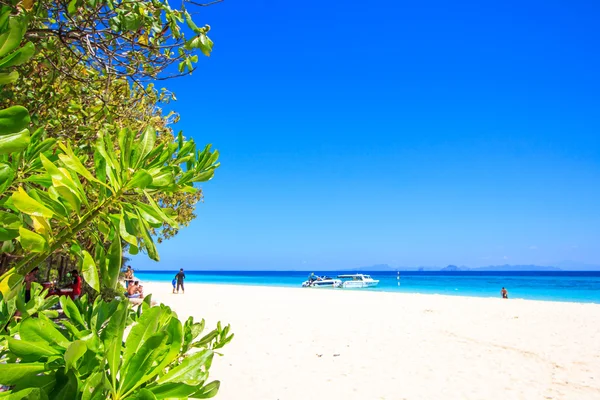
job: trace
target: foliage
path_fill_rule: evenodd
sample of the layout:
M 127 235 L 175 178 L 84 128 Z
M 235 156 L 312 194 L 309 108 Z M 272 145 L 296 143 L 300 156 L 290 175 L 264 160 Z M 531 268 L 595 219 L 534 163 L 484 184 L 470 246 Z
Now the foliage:
M 219 381 L 208 382 L 208 372 L 216 349 L 221 348 L 233 338 L 228 326 L 221 329 L 220 323 L 217 329 L 200 338 L 204 328 L 204 321 L 195 324 L 191 318 L 182 325 L 173 311 L 164 305 L 153 307 L 145 306 L 145 310 L 133 325 L 129 334 L 125 335 L 126 327 L 132 322 L 127 301 L 106 303 L 98 299 L 92 306 L 86 301 L 74 301 L 62 296 L 60 301 L 70 320 L 60 323 L 54 322 L 45 317 L 30 318 L 21 323 L 19 340 L 9 337 L 7 357 L 13 359 L 20 359 L 19 363 L 0 364 L 0 383 L 12 386 L 12 396 L 18 396 L 28 393 L 34 393 L 41 399 L 126 399 L 209 398 L 215 395 L 219 386 Z
M 180 72 L 193 70 L 195 47 L 208 54 L 213 45 L 206 35 L 209 27 L 197 28 L 185 10 L 175 11 L 162 1 L 71 0 L 67 3 L 26 0 L 0 8 L 0 85 L 10 83 L 11 89 L 2 91 L 2 104 L 8 108 L 0 110 L 0 255 L 10 257 L 14 266 L 0 277 L 0 384 L 11 386 L 9 393 L 0 393 L 0 399 L 115 399 L 209 398 L 217 393 L 219 382 L 206 383 L 214 352 L 230 341 L 229 326 L 217 328 L 198 340 L 205 324 L 189 320 L 182 324 L 167 306 L 150 307 L 148 296 L 135 313 L 126 301 L 114 300 L 124 242 L 132 253 L 142 250 L 159 260 L 151 233 L 166 226 L 177 229 L 179 219 L 170 205 L 178 206 L 186 193 L 201 199 L 193 183 L 212 179 L 219 154 L 210 150 L 210 145 L 198 151 L 193 141 L 170 135 L 169 116 L 164 116 L 154 107 L 164 94 L 140 86 L 139 79 L 155 78 L 175 61 L 180 62 Z M 83 279 L 96 291 L 110 296 L 96 296 L 92 304 L 84 294 L 81 300 L 59 299 L 66 318 L 58 320 L 53 308 L 58 300 L 33 282 L 31 301 L 23 302 L 23 276 L 52 255 L 79 259 Z M 37 59 L 20 69 L 26 78 L 19 80 L 14 67 L 26 62 L 34 53 L 34 42 L 39 50 Z M 19 103 L 36 105 L 33 134 L 29 130 L 32 117 Z M 181 23 L 185 20 L 195 37 L 184 39 Z M 137 107 L 120 115 L 119 100 Z M 79 90 L 86 93 L 72 102 L 67 99 Z M 58 93 L 65 82 L 81 82 Z M 26 28 L 27 43 L 22 43 Z
M 0 10 L 0 87 L 15 82 L 19 76 L 13 67 L 23 64 L 30 59 L 34 51 L 34 45 L 30 42 L 22 43 L 27 25 L 27 19 L 22 15 L 12 17 L 10 7 L 2 6 Z M 0 155 L 22 150 L 29 144 L 29 132 L 28 127 L 30 120 L 27 110 L 20 106 L 16 106 L 0 110 Z M 5 164 L 0 163 L 0 193 L 5 187 L 5 182 L 11 178 L 13 173 Z M 0 230 L 0 236 L 4 233 Z
M 174 75 L 167 68 L 173 64 L 178 64 L 178 73 L 192 72 L 198 60 L 197 50 L 208 56 L 212 50 L 213 44 L 207 34 L 211 26 L 198 27 L 187 10 L 185 0 L 180 9 L 173 9 L 167 1 L 153 0 L 72 0 L 67 3 L 44 0 L 30 1 L 27 8 L 32 19 L 26 38 L 39 45 L 41 54 L 60 74 L 72 76 L 82 80 L 87 80 L 86 76 L 74 76 L 71 71 L 76 64 L 83 64 L 90 69 L 112 76 L 126 77 L 135 81 L 163 78 Z M 62 48 L 66 48 L 73 56 L 66 59 L 55 58 L 54 54 Z
M 172 140 L 173 133 L 170 125 L 178 120 L 178 115 L 172 112 L 163 115 L 162 107 L 174 99 L 174 95 L 165 89 L 158 90 L 152 83 L 145 86 L 139 83 L 147 78 L 166 77 L 172 70 L 167 66 L 178 61 L 183 70 L 191 71 L 198 57 L 195 53 L 199 51 L 209 56 L 213 44 L 206 35 L 208 27 L 198 28 L 185 6 L 195 3 L 184 3 L 180 10 L 172 9 L 165 0 L 142 1 L 74 0 L 67 2 L 34 1 L 21 3 L 20 17 L 30 21 L 26 37 L 38 47 L 32 61 L 18 67 L 22 78 L 3 88 L 0 94 L 0 108 L 26 103 L 34 126 L 44 129 L 46 137 L 60 140 L 67 137 L 75 147 L 92 155 L 98 131 L 127 128 L 138 130 L 148 126 L 157 130 L 157 140 Z M 174 208 L 174 219 L 186 226 L 195 217 L 193 210 L 202 194 L 175 197 L 170 193 L 163 193 L 162 199 L 182 205 Z M 173 236 L 178 230 L 165 224 L 160 238 Z M 157 195 L 152 195 L 155 202 L 161 202 Z
M 176 235 L 181 227 L 187 227 L 191 221 L 197 217 L 194 211 L 197 203 L 203 201 L 203 194 L 201 190 L 194 193 L 158 193 L 156 199 L 159 203 L 166 207 L 174 209 L 174 215 L 173 219 L 177 222 L 177 226 L 171 225 L 165 223 L 160 229 L 155 232 L 158 235 L 157 240 L 159 243 Z
M 5 182 L 6 192 L 12 195 L 0 197 L 0 205 L 7 209 L 0 214 L 0 224 L 6 232 L 8 245 L 2 246 L 13 249 L 13 253 L 21 256 L 11 273 L 24 275 L 52 254 L 66 246 L 80 257 L 82 274 L 89 285 L 99 292 L 101 282 L 108 288 L 116 287 L 122 256 L 121 239 L 129 244 L 131 253 L 135 254 L 142 247 L 153 260 L 159 259 L 150 230 L 166 224 L 177 226 L 169 209 L 163 208 L 151 198 L 153 193 L 194 193 L 193 183 L 211 179 L 217 166 L 218 152 L 210 152 L 210 145 L 198 152 L 193 141 L 185 141 L 181 135 L 172 143 L 156 144 L 156 132 L 149 127 L 139 134 L 128 129 L 121 129 L 116 135 L 109 132 L 99 134 L 93 159 L 88 159 L 87 154 L 79 154 L 77 148 L 45 138 L 40 129 L 32 135 L 30 145 L 22 152 L 10 154 L 1 159 L 14 175 L 12 182 Z M 85 165 L 94 165 L 92 171 L 88 170 Z M 3 284 L 7 285 L 7 275 L 4 275 Z M 146 202 L 139 201 L 140 196 L 145 198 Z
M 36 315 L 42 312 L 46 317 L 55 318 L 58 316 L 58 312 L 52 309 L 59 301 L 58 296 L 48 296 L 48 291 L 42 288 L 42 286 L 33 282 L 31 288 L 31 297 L 29 301 L 25 303 L 25 297 L 23 292 L 19 293 L 11 298 L 4 299 L 3 295 L 0 292 L 0 336 L 7 334 L 13 334 L 18 332 L 20 322 L 14 318 L 16 313 L 20 313 L 20 321 Z

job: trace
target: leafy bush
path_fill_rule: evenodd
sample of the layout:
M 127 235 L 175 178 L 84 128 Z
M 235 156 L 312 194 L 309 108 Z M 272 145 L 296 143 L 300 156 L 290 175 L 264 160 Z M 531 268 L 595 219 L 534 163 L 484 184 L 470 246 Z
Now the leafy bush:
M 145 303 L 139 307 L 144 309 L 139 318 L 135 312 L 132 317 L 129 302 L 115 300 L 107 304 L 99 298 L 91 305 L 85 301 L 74 301 L 67 297 L 61 297 L 60 302 L 68 319 L 53 321 L 42 314 L 24 320 L 19 327 L 19 338 L 8 337 L 6 359 L 20 361 L 16 363 L 0 364 L 0 384 L 11 386 L 11 391 L 4 395 L 10 398 L 65 399 L 108 399 L 117 400 L 132 399 L 211 398 L 218 392 L 219 381 L 208 382 L 209 370 L 216 350 L 222 347 L 233 338 L 228 326 L 216 329 L 200 338 L 205 322 L 195 323 L 191 317 L 183 324 L 169 307 L 163 305 L 151 307 Z M 125 334 L 128 324 L 132 324 L 129 334 Z

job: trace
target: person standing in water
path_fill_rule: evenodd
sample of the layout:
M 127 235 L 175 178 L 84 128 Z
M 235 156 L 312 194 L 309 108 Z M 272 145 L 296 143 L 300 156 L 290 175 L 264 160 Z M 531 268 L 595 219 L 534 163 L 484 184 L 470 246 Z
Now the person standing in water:
M 508 299 L 508 291 L 503 287 L 502 286 L 501 293 L 503 299 Z
M 183 271 L 183 267 L 182 269 L 180 269 L 179 273 L 177 273 L 175 277 L 177 281 L 177 293 L 179 293 L 179 290 L 181 286 L 182 294 L 184 294 L 184 283 L 185 275 Z

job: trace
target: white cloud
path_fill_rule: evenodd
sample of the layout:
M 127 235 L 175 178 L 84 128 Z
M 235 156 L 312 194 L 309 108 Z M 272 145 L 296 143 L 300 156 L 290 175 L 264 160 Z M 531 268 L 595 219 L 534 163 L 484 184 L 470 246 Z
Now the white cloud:
M 536 250 L 539 248 L 537 246 L 533 245 L 528 248 L 531 250 Z
M 508 260 L 508 256 L 504 256 L 503 258 L 504 260 Z

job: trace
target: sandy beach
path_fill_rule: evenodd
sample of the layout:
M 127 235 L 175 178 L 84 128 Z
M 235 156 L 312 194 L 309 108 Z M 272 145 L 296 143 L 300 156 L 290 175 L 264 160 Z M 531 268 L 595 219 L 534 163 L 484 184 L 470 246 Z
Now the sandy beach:
M 144 282 L 145 292 L 176 310 L 180 317 L 206 318 L 208 330 L 219 321 L 231 324 L 236 338 L 223 349 L 224 357 L 215 359 L 210 377 L 223 383 L 218 398 L 223 400 L 370 399 L 503 399 L 600 399 L 600 305 L 588 304 L 549 302 L 338 290 L 191 284 L 186 284 L 186 294 L 172 295 L 170 283 Z

